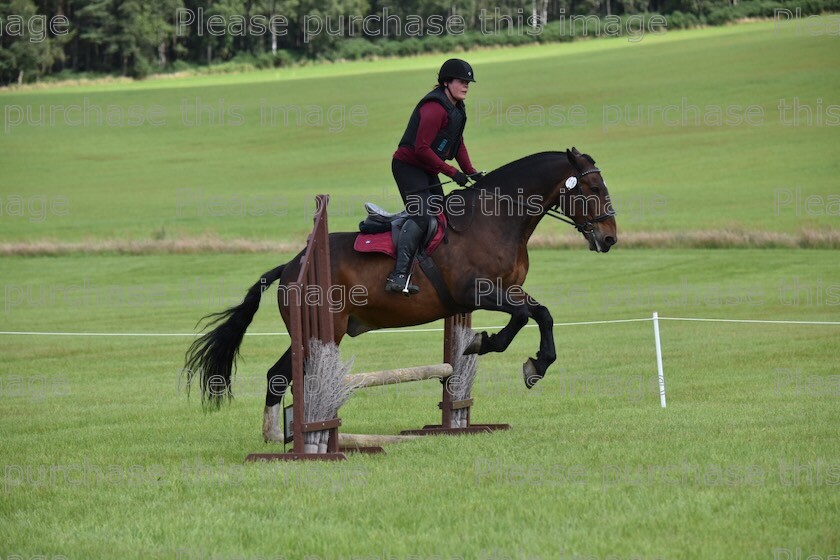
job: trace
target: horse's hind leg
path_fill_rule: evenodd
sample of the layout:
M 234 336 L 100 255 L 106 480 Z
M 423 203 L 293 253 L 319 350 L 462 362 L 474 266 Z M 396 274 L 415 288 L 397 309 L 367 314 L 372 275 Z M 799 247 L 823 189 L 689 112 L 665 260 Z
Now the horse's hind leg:
M 281 410 L 280 404 L 283 396 L 290 383 L 292 374 L 291 361 L 291 348 L 289 348 L 277 362 L 267 371 L 267 387 L 263 423 L 263 437 L 266 442 L 283 442 L 284 436 L 280 429 L 279 425 Z

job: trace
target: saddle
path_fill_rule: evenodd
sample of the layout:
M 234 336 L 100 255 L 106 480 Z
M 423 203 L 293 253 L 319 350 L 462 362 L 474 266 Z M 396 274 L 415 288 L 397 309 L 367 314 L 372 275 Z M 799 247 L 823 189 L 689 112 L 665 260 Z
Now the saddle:
M 368 202 L 364 204 L 368 215 L 359 225 L 359 232 L 354 243 L 354 249 L 358 252 L 381 252 L 395 258 L 398 237 L 404 223 L 410 216 L 406 210 L 395 213 L 388 212 L 374 203 Z M 444 213 L 436 215 L 436 220 L 430 221 L 426 234 L 421 245 L 421 251 L 429 255 L 440 245 L 445 235 L 447 222 Z

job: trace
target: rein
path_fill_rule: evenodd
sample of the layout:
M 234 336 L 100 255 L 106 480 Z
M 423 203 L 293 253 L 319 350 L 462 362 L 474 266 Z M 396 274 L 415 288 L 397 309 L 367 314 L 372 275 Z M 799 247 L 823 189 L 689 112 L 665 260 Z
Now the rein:
M 570 225 L 574 227 L 583 234 L 591 233 L 594 229 L 594 224 L 604 221 L 609 218 L 615 216 L 615 212 L 611 209 L 606 212 L 584 222 L 585 223 L 579 224 L 563 214 L 558 210 L 560 203 L 558 203 L 544 212 L 542 216 L 548 216 Z M 575 175 L 579 181 L 585 175 L 595 173 L 600 173 L 600 169 L 593 168 Z M 485 192 L 497 198 L 498 195 L 489 191 L 485 191 L 481 189 L 476 189 L 473 185 L 469 185 L 464 188 Z M 514 200 L 510 200 L 521 208 L 525 207 L 521 202 Z M 440 184 L 445 184 L 452 181 L 447 181 Z

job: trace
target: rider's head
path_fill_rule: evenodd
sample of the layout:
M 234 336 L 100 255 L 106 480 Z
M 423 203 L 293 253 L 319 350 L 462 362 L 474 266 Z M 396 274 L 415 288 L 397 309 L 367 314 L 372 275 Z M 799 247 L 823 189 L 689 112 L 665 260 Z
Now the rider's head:
M 470 82 L 476 82 L 471 66 L 466 61 L 459 59 L 449 59 L 442 65 L 438 74 L 438 84 L 444 88 L 453 102 L 463 101 L 466 97 Z

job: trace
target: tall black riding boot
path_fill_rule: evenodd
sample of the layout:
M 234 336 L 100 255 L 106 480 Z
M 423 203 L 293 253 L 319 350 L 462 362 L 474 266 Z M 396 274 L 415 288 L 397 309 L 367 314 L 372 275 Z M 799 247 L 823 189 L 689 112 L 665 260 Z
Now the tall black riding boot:
M 396 251 L 396 264 L 394 270 L 387 276 L 385 288 L 388 292 L 402 293 L 407 296 L 418 293 L 420 287 L 410 283 L 410 273 L 409 268 L 422 240 L 425 232 L 413 219 L 407 219 L 403 225 L 399 236 Z

